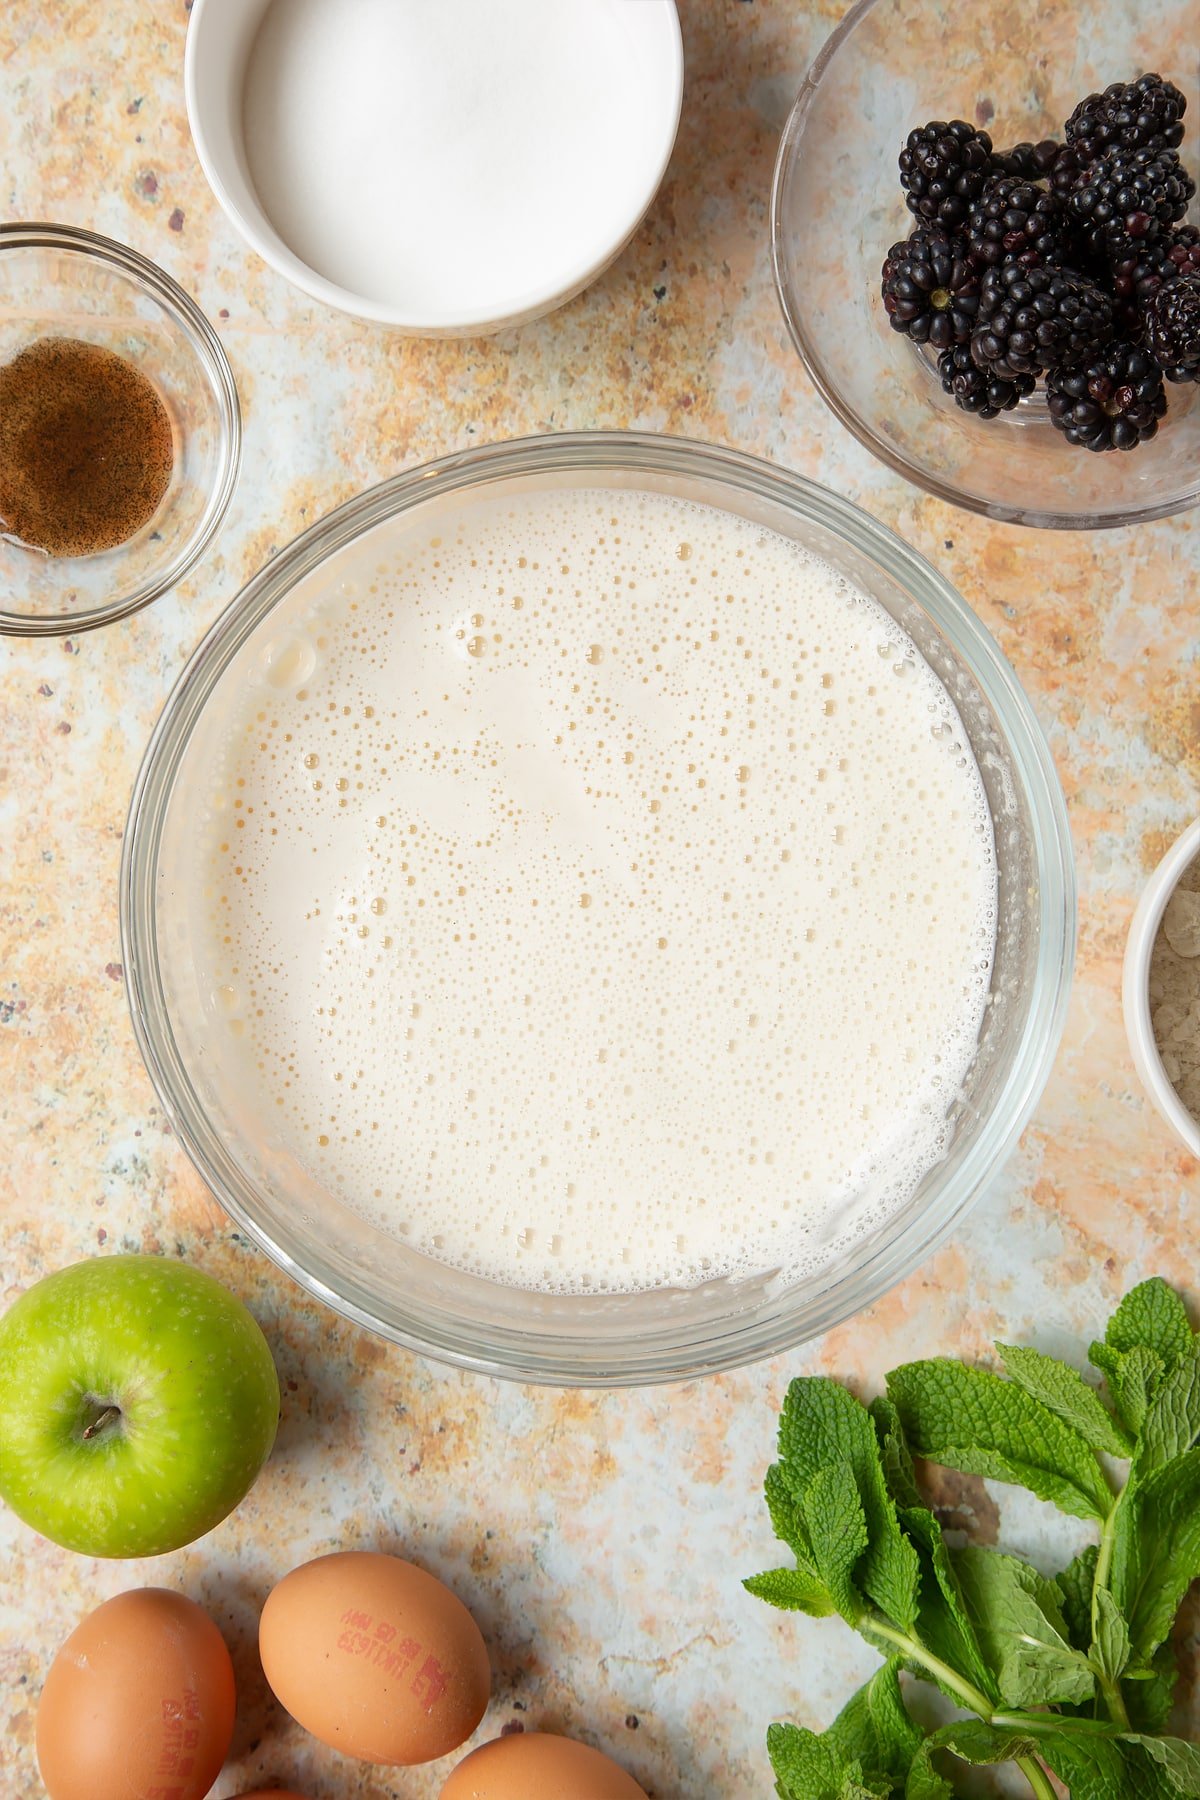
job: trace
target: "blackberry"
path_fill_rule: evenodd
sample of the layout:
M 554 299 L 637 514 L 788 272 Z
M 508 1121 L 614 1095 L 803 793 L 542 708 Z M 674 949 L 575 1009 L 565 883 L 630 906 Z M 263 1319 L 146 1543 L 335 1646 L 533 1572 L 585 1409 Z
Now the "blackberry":
M 1130 247 L 1129 253 L 1111 265 L 1110 276 L 1113 293 L 1130 319 L 1135 319 L 1164 282 L 1174 279 L 1177 272 L 1168 257 L 1168 243 L 1161 239 L 1152 243 Z
M 1101 93 L 1091 94 L 1077 105 L 1065 125 L 1065 138 L 1085 164 L 1114 150 L 1129 151 L 1144 148 L 1154 151 L 1177 148 L 1183 137 L 1182 119 L 1188 102 L 1177 86 L 1152 72 L 1131 83 L 1113 83 Z
M 989 135 L 960 120 L 931 122 L 910 132 L 899 158 L 900 182 L 905 191 L 907 208 L 923 221 L 953 231 L 964 225 L 969 206 L 980 194 L 992 170 L 992 145 Z
M 1185 225 L 1158 240 L 1132 247 L 1129 254 L 1111 266 L 1110 274 L 1112 290 L 1131 321 L 1140 326 L 1140 314 L 1159 288 L 1189 274 L 1200 274 L 1200 227 Z
M 1067 200 L 1083 240 L 1093 255 L 1105 257 L 1110 263 L 1123 261 L 1143 243 L 1158 240 L 1183 218 L 1196 187 L 1173 149 L 1140 149 L 1118 150 L 1095 160 Z
M 994 172 L 999 175 L 1021 176 L 1027 180 L 1040 180 L 1046 178 L 1059 160 L 1063 147 L 1056 139 L 1045 139 L 1038 143 L 1022 142 L 1007 150 L 993 151 L 992 163 Z
M 1058 153 L 1046 171 L 1050 186 L 1054 192 L 1066 199 L 1085 177 L 1089 166 L 1071 145 L 1064 144 L 1059 147 Z
M 1200 382 L 1200 274 L 1186 274 L 1161 287 L 1145 309 L 1146 335 L 1149 348 L 1161 363 L 1167 379 L 1177 383 Z
M 944 391 L 952 395 L 958 407 L 985 420 L 1016 407 L 1020 399 L 1034 391 L 1036 381 L 1033 375 L 1016 375 L 1009 379 L 979 368 L 973 360 L 968 345 L 958 345 L 943 351 L 938 358 L 938 369 Z
M 1174 279 L 1183 275 L 1200 275 L 1200 227 L 1193 225 L 1182 225 L 1165 242 L 1165 258 L 1175 271 Z
M 1167 410 L 1162 371 L 1154 357 L 1142 347 L 1118 343 L 1096 357 L 1073 367 L 1053 367 L 1046 374 L 1047 404 L 1052 423 L 1073 444 L 1095 452 L 1132 449 L 1156 435 L 1159 420 Z
M 987 269 L 981 285 L 977 328 L 971 337 L 971 352 L 976 364 L 1009 380 L 1018 375 L 1036 375 L 1052 364 L 1076 362 L 1104 347 L 1114 336 L 1115 302 L 1096 283 L 1071 270 L 1047 267 L 1024 268 L 1011 262 Z
M 981 266 L 990 266 L 1012 258 L 1025 257 L 1030 263 L 1062 261 L 1068 257 L 1070 245 L 1070 215 L 1061 197 L 1019 176 L 1005 176 L 991 182 L 969 210 L 966 239 L 972 261 Z
M 882 268 L 881 292 L 891 328 L 905 334 L 918 343 L 928 343 L 938 350 L 969 341 L 979 305 L 979 277 L 968 258 L 963 240 L 919 227 L 908 239 L 893 246 Z

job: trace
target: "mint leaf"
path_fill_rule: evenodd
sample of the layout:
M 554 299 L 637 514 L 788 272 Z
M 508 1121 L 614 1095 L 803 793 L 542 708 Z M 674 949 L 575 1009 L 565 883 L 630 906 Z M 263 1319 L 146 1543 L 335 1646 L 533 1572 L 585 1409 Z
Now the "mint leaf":
M 1033 1348 L 1012 1346 L 997 1342 L 996 1347 L 1002 1358 L 1008 1375 L 1027 1393 L 1077 1432 L 1090 1447 L 1124 1458 L 1130 1456 L 1134 1447 L 1132 1437 L 1110 1414 L 1093 1388 L 1087 1385 L 1075 1369 Z
M 1103 1344 L 1093 1344 L 1089 1352 L 1090 1361 L 1105 1374 L 1114 1403 L 1128 1428 L 1140 1434 L 1163 1387 L 1186 1359 L 1194 1361 L 1197 1347 L 1184 1305 L 1178 1295 L 1162 1279 L 1154 1278 L 1137 1286 L 1120 1304 L 1109 1323 Z M 1158 1437 L 1148 1467 L 1156 1465 L 1189 1446 L 1196 1436 L 1195 1406 L 1187 1409 L 1194 1426 L 1186 1443 L 1179 1440 L 1179 1426 L 1185 1422 L 1178 1414 L 1180 1396 L 1177 1391 L 1155 1429 L 1157 1435 L 1174 1413 L 1174 1427 L 1166 1434 L 1178 1444 L 1175 1450 L 1166 1449 L 1166 1439 Z
M 1137 1739 L 1085 1734 L 1064 1720 L 1058 1731 L 1038 1737 L 1038 1755 L 1067 1786 L 1071 1800 L 1176 1800 L 1179 1792 L 1166 1774 L 1147 1757 Z
M 1200 1434 L 1200 1341 L 1194 1340 L 1165 1376 L 1149 1404 L 1139 1434 L 1137 1451 L 1131 1472 L 1131 1479 L 1136 1479 L 1183 1455 L 1192 1448 Z
M 1113 1403 L 1128 1429 L 1135 1435 L 1140 1430 L 1150 1404 L 1165 1374 L 1165 1365 L 1158 1353 L 1144 1346 L 1136 1346 L 1123 1353 L 1103 1344 L 1093 1343 L 1089 1351 L 1089 1360 L 1105 1375 Z
M 791 1610 L 802 1610 L 816 1617 L 828 1616 L 839 1611 L 818 1571 L 801 1501 L 793 1491 L 783 1466 L 776 1463 L 768 1469 L 764 1489 L 768 1510 L 776 1536 L 791 1548 L 796 1559 L 795 1571 L 780 1570 L 749 1578 L 743 1583 L 752 1593 L 771 1604 Z M 794 1578 L 786 1584 L 775 1578 L 789 1575 Z
M 1036 1741 L 1026 1732 L 1012 1732 L 994 1724 L 986 1724 L 980 1719 L 960 1719 L 953 1724 L 945 1724 L 940 1732 L 933 1732 L 930 1741 L 940 1748 L 954 1751 L 954 1755 L 965 1762 L 984 1764 L 988 1762 L 1015 1762 L 1016 1757 L 1035 1757 Z
M 955 1791 L 950 1782 L 937 1771 L 932 1763 L 930 1749 L 923 1747 L 922 1752 L 914 1759 L 904 1789 L 905 1800 L 954 1800 Z
M 878 1460 L 878 1449 L 873 1426 L 865 1408 L 840 1384 L 828 1377 L 797 1377 L 789 1384 L 780 1420 L 778 1440 L 780 1457 L 793 1479 L 803 1486 L 821 1469 L 839 1457 L 849 1463 L 857 1476 Z
M 768 1469 L 764 1484 L 764 1492 L 771 1521 L 776 1537 L 788 1545 L 801 1563 L 811 1569 L 813 1565 L 811 1540 L 804 1519 L 798 1491 L 794 1490 L 786 1471 L 781 1464 L 774 1464 Z
M 989 1726 L 981 1720 L 955 1722 L 927 1736 L 913 1762 L 905 1792 L 905 1800 L 951 1800 L 955 1790 L 934 1768 L 932 1757 L 935 1751 L 946 1751 L 971 1764 L 993 1764 L 1035 1755 L 1037 1747 L 1033 1739 L 1023 1732 Z
M 934 1748 L 945 1748 L 964 1761 L 974 1765 L 989 1765 L 1037 1755 L 1037 1741 L 1026 1732 L 990 1725 L 981 1720 L 955 1721 L 929 1736 L 927 1743 Z
M 919 1567 L 917 1555 L 900 1530 L 894 1504 L 885 1491 L 881 1498 L 886 1504 L 886 1523 L 881 1534 L 870 1539 L 858 1576 L 863 1588 L 885 1614 L 902 1630 L 910 1630 L 916 1620 Z M 885 1511 L 881 1504 L 877 1512 Z
M 857 1759 L 847 1757 L 829 1733 L 818 1735 L 790 1724 L 774 1724 L 767 1731 L 768 1752 L 776 1779 L 776 1791 L 781 1800 L 886 1800 L 894 1785 L 888 1776 L 864 1771 Z
M 1193 1334 L 1186 1310 L 1177 1293 L 1162 1278 L 1154 1277 L 1136 1286 L 1121 1302 L 1106 1328 L 1105 1344 L 1117 1352 L 1128 1352 L 1139 1346 L 1148 1349 L 1160 1357 L 1167 1373 L 1192 1346 Z
M 899 1658 L 891 1658 L 860 1688 L 824 1734 L 850 1759 L 856 1760 L 863 1769 L 881 1772 L 901 1787 L 925 1735 L 906 1710 L 899 1682 Z
M 1021 1560 L 979 1547 L 968 1547 L 951 1557 L 978 1643 L 996 1677 L 1002 1697 L 1010 1706 L 1024 1708 L 1061 1702 L 1079 1704 L 1094 1694 L 1094 1674 L 1086 1658 L 1068 1643 L 1057 1586 Z
M 788 1724 L 772 1724 L 767 1733 L 768 1752 L 781 1800 L 841 1800 L 844 1777 L 847 1771 L 847 1762 L 837 1747 L 811 1731 Z
M 1139 1662 L 1149 1662 L 1157 1648 L 1168 1638 L 1178 1608 L 1192 1580 L 1200 1575 L 1200 1450 L 1193 1450 L 1156 1471 L 1127 1491 L 1118 1520 L 1110 1579 L 1112 1594 L 1129 1624 L 1132 1656 Z
M 817 1471 L 808 1483 L 803 1500 L 805 1520 L 811 1536 L 815 1569 L 837 1611 L 852 1625 L 856 1625 L 867 1608 L 852 1578 L 855 1565 L 869 1543 L 866 1521 L 850 1465 L 842 1458 Z
M 1086 1546 L 1055 1579 L 1059 1592 L 1062 1612 L 1069 1642 L 1077 1649 L 1086 1653 L 1091 1646 L 1091 1603 L 1098 1557 L 1098 1545 Z
M 1200 1746 L 1177 1738 L 1139 1735 L 1133 1740 L 1166 1774 L 1178 1793 L 1188 1796 L 1200 1796 Z
M 998 1703 L 1000 1692 L 976 1636 L 958 1578 L 943 1539 L 941 1528 L 933 1514 L 925 1508 L 908 1508 L 900 1515 L 905 1528 L 920 1551 L 922 1572 L 917 1632 L 922 1643 L 941 1661 L 965 1677 L 990 1700 Z M 953 1689 L 942 1688 L 957 1703 L 961 1697 Z M 915 1672 L 930 1680 L 928 1672 L 914 1665 Z
M 898 1411 L 907 1439 L 917 1454 L 960 1470 L 1021 1485 L 1073 1516 L 1104 1521 L 1113 1501 L 1102 1470 L 1088 1446 L 1076 1432 L 1014 1383 L 946 1358 L 905 1364 L 887 1377 L 888 1392 Z
M 1070 1737 L 1064 1731 L 1043 1740 L 1038 1747 L 1041 1758 L 1066 1785 L 1072 1800 L 1150 1800 L 1139 1789 L 1136 1775 L 1129 1766 L 1130 1754 L 1126 1747 L 1110 1738 Z
M 1176 1800 L 1176 1796 L 1200 1797 L 1200 1749 L 1184 1741 L 1119 1733 L 1116 1727 L 1045 1716 L 1024 1731 L 973 1720 L 952 1723 L 927 1737 L 914 1764 L 914 1773 L 938 1750 L 946 1750 L 974 1766 L 1034 1757 L 1046 1763 L 1068 1785 L 1071 1800 Z
M 916 1483 L 913 1463 L 897 1410 L 887 1396 L 879 1396 L 870 1403 L 868 1410 L 874 1422 L 879 1440 L 884 1473 L 889 1492 L 898 1507 L 922 1505 L 922 1499 Z
M 803 1612 L 814 1617 L 828 1616 L 837 1610 L 826 1587 L 814 1571 L 798 1566 L 794 1568 L 779 1568 L 743 1579 L 743 1588 L 776 1608 Z
M 780 1423 L 779 1450 L 786 1481 L 797 1498 L 818 1471 L 841 1459 L 859 1499 L 867 1533 L 861 1567 L 855 1572 L 860 1587 L 899 1628 L 910 1630 L 916 1618 L 918 1570 L 916 1553 L 901 1532 L 894 1503 L 886 1483 L 875 1424 L 868 1412 L 847 1390 L 828 1378 L 800 1377 L 790 1383 Z M 811 1535 L 816 1536 L 806 1498 L 803 1509 Z
M 1160 1733 L 1171 1715 L 1178 1678 L 1174 1648 L 1168 1640 L 1156 1651 L 1149 1664 L 1127 1667 L 1123 1680 L 1122 1691 L 1131 1725 L 1141 1733 Z
M 768 1731 L 768 1747 L 777 1781 L 777 1792 L 786 1800 L 875 1800 L 901 1788 L 923 1735 L 903 1707 L 894 1660 L 885 1664 L 855 1695 L 827 1731 L 819 1735 L 792 1725 L 774 1725 Z
M 1108 1589 L 1101 1587 L 1095 1595 L 1096 1626 L 1088 1660 L 1104 1680 L 1114 1682 L 1119 1679 L 1129 1662 L 1131 1647 L 1129 1628 L 1117 1603 Z

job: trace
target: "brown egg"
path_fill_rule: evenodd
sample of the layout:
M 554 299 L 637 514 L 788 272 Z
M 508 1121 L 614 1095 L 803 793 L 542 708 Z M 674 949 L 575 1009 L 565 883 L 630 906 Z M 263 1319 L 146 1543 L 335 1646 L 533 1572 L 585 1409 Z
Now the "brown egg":
M 482 1719 L 490 1694 L 490 1673 L 485 1643 L 470 1613 L 447 1587 L 430 1574 L 398 1558 L 380 1553 L 350 1552 L 324 1556 L 291 1572 L 270 1593 L 260 1622 L 259 1647 L 266 1679 L 286 1710 L 314 1736 L 351 1757 L 376 1764 L 412 1765 L 438 1758 L 461 1745 Z
M 305 1797 L 298 1794 L 291 1790 L 274 1789 L 258 1790 L 235 1797 L 235 1800 L 305 1800 Z
M 440 1800 L 648 1800 L 644 1791 L 628 1774 L 600 1752 L 572 1739 L 544 1733 L 520 1733 L 495 1740 L 471 1753 L 453 1771 L 441 1790 Z
M 235 1715 L 234 1676 L 228 1650 L 215 1624 L 201 1608 L 181 1594 L 157 1587 L 118 1594 L 86 1617 L 62 1645 L 46 1677 L 38 1708 L 36 1730 L 37 1760 L 50 1800 L 198 1800 L 209 1793 L 229 1750 Z

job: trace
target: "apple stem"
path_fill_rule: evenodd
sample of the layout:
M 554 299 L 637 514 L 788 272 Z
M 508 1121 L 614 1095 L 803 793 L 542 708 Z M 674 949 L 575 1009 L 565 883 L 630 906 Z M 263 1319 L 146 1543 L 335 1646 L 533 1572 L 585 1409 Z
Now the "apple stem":
M 114 1405 L 107 1405 L 84 1429 L 82 1433 L 83 1440 L 90 1440 L 98 1436 L 110 1425 L 121 1418 L 121 1409 Z

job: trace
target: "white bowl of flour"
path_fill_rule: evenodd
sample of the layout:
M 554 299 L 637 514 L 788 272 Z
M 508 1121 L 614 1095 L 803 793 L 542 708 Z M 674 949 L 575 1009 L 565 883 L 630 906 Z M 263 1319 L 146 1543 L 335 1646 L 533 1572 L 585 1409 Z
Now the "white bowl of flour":
M 194 0 L 187 45 L 184 86 L 197 155 L 218 200 L 241 235 L 264 260 L 310 296 L 347 313 L 420 335 L 474 335 L 532 319 L 575 296 L 611 262 L 629 240 L 657 192 L 674 145 L 682 95 L 683 55 L 675 0 L 297 0 Z

